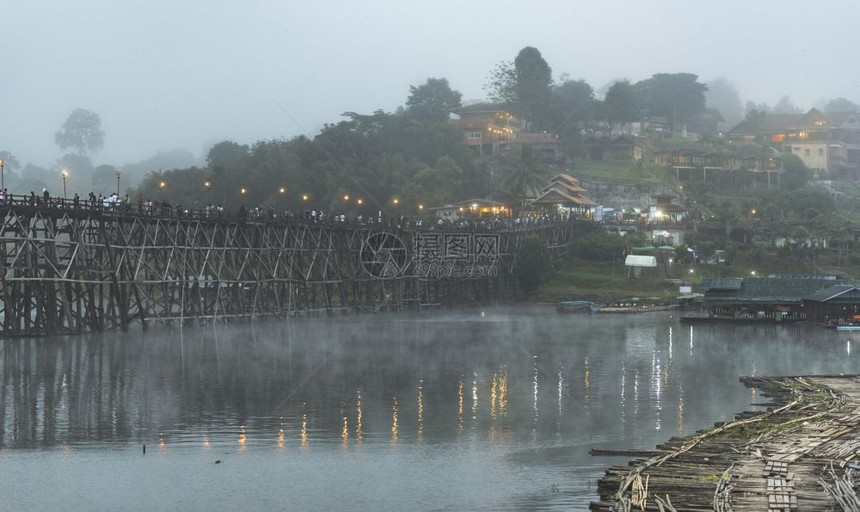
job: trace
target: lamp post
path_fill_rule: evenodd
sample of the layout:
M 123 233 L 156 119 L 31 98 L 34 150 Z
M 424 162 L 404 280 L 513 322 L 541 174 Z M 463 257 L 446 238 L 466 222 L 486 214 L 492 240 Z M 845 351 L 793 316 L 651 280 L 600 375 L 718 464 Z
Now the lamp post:
M 160 181 L 158 184 L 158 187 L 159 191 L 163 191 L 164 187 L 165 189 L 166 184 L 164 181 Z
M 0 158 L 0 190 L 6 191 L 5 190 L 5 185 L 3 172 L 5 164 L 5 160 L 2 158 Z
M 68 174 L 67 170 L 64 169 L 61 173 L 62 178 L 63 182 L 63 196 L 64 200 L 65 200 L 67 196 L 66 191 L 66 181 Z
M 120 194 L 120 181 L 121 173 L 118 169 L 115 174 L 116 175 L 117 185 L 117 190 L 116 192 L 118 198 Z

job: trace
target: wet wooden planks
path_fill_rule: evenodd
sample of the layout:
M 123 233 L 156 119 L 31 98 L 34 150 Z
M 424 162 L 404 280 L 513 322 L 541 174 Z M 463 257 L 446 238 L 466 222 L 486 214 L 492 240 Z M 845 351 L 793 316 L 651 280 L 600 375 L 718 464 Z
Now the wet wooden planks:
M 597 485 L 600 501 L 590 504 L 593 510 L 663 510 L 768 511 L 841 510 L 839 503 L 851 501 L 852 497 L 835 496 L 827 487 L 838 488 L 841 494 L 852 487 L 844 484 L 824 485 L 851 476 L 851 462 L 860 456 L 860 378 L 839 376 L 835 377 L 742 378 L 749 387 L 756 387 L 775 399 L 769 411 L 759 414 L 744 413 L 741 419 L 683 439 L 673 439 L 658 448 L 666 453 L 632 461 L 629 466 L 611 467 Z M 631 483 L 647 481 L 647 489 L 637 488 L 636 500 L 632 499 Z M 664 503 L 657 503 L 657 497 L 666 498 Z M 830 473 L 824 470 L 829 466 L 834 468 Z

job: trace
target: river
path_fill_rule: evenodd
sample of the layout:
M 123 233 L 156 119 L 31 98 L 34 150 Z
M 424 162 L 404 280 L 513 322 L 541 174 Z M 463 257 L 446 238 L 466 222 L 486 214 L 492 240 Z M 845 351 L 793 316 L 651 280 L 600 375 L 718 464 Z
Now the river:
M 548 307 L 530 306 L 429 312 L 271 320 L 237 324 L 3 342 L 0 399 L 0 510 L 66 511 L 113 510 L 282 510 L 315 511 L 350 510 L 422 511 L 499 510 L 584 510 L 596 496 L 596 482 L 609 465 L 626 463 L 625 458 L 589 456 L 590 448 L 649 449 L 673 436 L 690 434 L 765 400 L 738 382 L 740 375 L 833 374 L 858 372 L 859 334 L 796 326 L 686 326 L 672 312 L 635 315 L 562 315 Z

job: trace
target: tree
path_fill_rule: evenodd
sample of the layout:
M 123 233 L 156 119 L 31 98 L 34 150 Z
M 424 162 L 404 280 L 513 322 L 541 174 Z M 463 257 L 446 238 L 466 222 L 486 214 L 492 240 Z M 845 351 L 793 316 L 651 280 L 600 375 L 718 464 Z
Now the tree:
M 222 167 L 235 167 L 241 164 L 243 160 L 249 155 L 249 149 L 247 145 L 243 145 L 230 141 L 223 141 L 211 147 L 207 155 L 207 166 L 211 168 Z
M 516 80 L 515 88 L 517 104 L 526 118 L 534 123 L 537 129 L 547 129 L 551 121 L 551 113 L 550 102 L 551 98 L 552 74 L 551 68 L 536 48 L 530 47 L 524 47 L 514 60 L 514 65 Z
M 578 123 L 592 117 L 594 106 L 594 90 L 585 80 L 566 80 L 552 89 L 552 98 L 553 110 L 559 115 L 559 123 L 555 128 L 555 132 L 562 132 L 569 126 L 578 127 Z
M 772 111 L 770 106 L 765 102 L 758 104 L 749 100 L 745 105 L 744 110 L 744 114 L 747 118 L 751 113 L 755 113 L 763 116 Z
M 707 90 L 705 93 L 706 107 L 718 109 L 724 120 L 723 125 L 729 127 L 733 127 L 743 120 L 744 114 L 743 104 L 742 104 L 739 93 L 735 86 L 724 77 L 719 77 L 707 83 Z
M 503 190 L 513 194 L 521 200 L 521 208 L 525 208 L 529 198 L 536 196 L 546 183 L 547 171 L 538 161 L 537 155 L 530 144 L 523 144 L 519 152 L 509 154 L 504 164 L 506 174 L 501 184 Z
M 831 99 L 824 108 L 824 112 L 843 112 L 847 111 L 860 112 L 860 105 L 857 104 L 843 97 L 840 97 L 835 99 Z
M 581 131 L 582 124 L 592 119 L 595 114 L 596 106 L 593 88 L 583 80 L 564 80 L 561 84 L 553 87 L 552 106 L 555 116 L 555 121 L 552 129 L 558 136 L 560 146 L 565 154 L 572 159 L 581 156 L 584 152 L 584 146 L 582 142 Z
M 101 129 L 101 121 L 99 115 L 84 109 L 78 108 L 73 111 L 54 136 L 56 145 L 64 150 L 71 148 L 75 149 L 79 155 L 85 155 L 89 152 L 97 152 L 104 146 L 104 133 Z
M 767 110 L 762 110 L 752 107 L 756 107 L 756 105 L 751 103 L 746 104 L 748 108 L 746 112 L 744 121 L 746 124 L 747 128 L 755 134 L 759 134 L 763 121 L 767 115 Z M 761 107 L 767 108 L 767 105 L 761 105 Z
M 140 183 L 149 172 L 167 169 L 177 169 L 188 168 L 199 166 L 202 162 L 188 151 L 184 149 L 178 149 L 160 151 L 145 159 L 131 163 L 126 163 L 121 166 L 122 178 L 122 184 L 125 186 L 134 186 Z
M 801 113 L 804 111 L 799 107 L 795 106 L 788 95 L 785 95 L 780 98 L 779 102 L 773 107 L 772 112 L 776 114 L 790 114 Z
M 659 73 L 648 79 L 638 82 L 635 86 L 641 105 L 650 116 L 660 116 L 669 120 L 675 127 L 679 128 L 683 125 L 692 123 L 701 117 L 705 110 L 705 94 L 707 87 L 697 81 L 697 75 L 688 73 L 681 73 L 669 74 Z
M 639 116 L 639 111 L 634 90 L 628 80 L 615 82 L 608 90 L 604 100 L 604 112 L 606 119 L 610 124 L 615 123 L 628 123 L 637 120 Z
M 538 236 L 532 235 L 524 238 L 517 252 L 513 273 L 516 280 L 521 290 L 526 293 L 534 292 L 540 285 L 552 273 L 552 264 L 550 256 L 546 247 L 542 240 Z
M 452 90 L 449 85 L 448 80 L 444 78 L 428 78 L 425 84 L 418 87 L 410 86 L 410 94 L 407 100 L 407 115 L 422 121 L 443 122 L 448 120 L 451 112 L 461 106 L 462 94 L 458 91 Z
M 516 94 L 515 90 L 516 84 L 516 72 L 512 61 L 504 61 L 499 63 L 495 66 L 483 87 L 487 91 L 488 99 L 493 102 L 514 105 L 516 102 Z
M 812 172 L 803 162 L 798 156 L 790 153 L 785 153 L 782 157 L 783 161 L 784 175 L 780 184 L 787 190 L 796 190 L 805 186 L 812 177 Z
M 551 68 L 535 47 L 525 47 L 518 54 L 513 62 L 503 62 L 497 65 L 485 86 L 491 101 L 510 104 L 515 112 L 534 124 L 535 129 L 547 129 L 551 127 L 552 121 L 552 111 L 551 107 L 552 85 Z

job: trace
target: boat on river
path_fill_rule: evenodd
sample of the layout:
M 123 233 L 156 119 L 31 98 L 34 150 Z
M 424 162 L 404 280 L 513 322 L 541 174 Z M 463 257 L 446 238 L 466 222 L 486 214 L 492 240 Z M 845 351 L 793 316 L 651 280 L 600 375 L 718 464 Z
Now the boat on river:
M 592 314 L 598 312 L 598 307 L 594 302 L 583 300 L 569 300 L 560 302 L 557 307 L 557 311 L 560 313 L 569 313 Z

